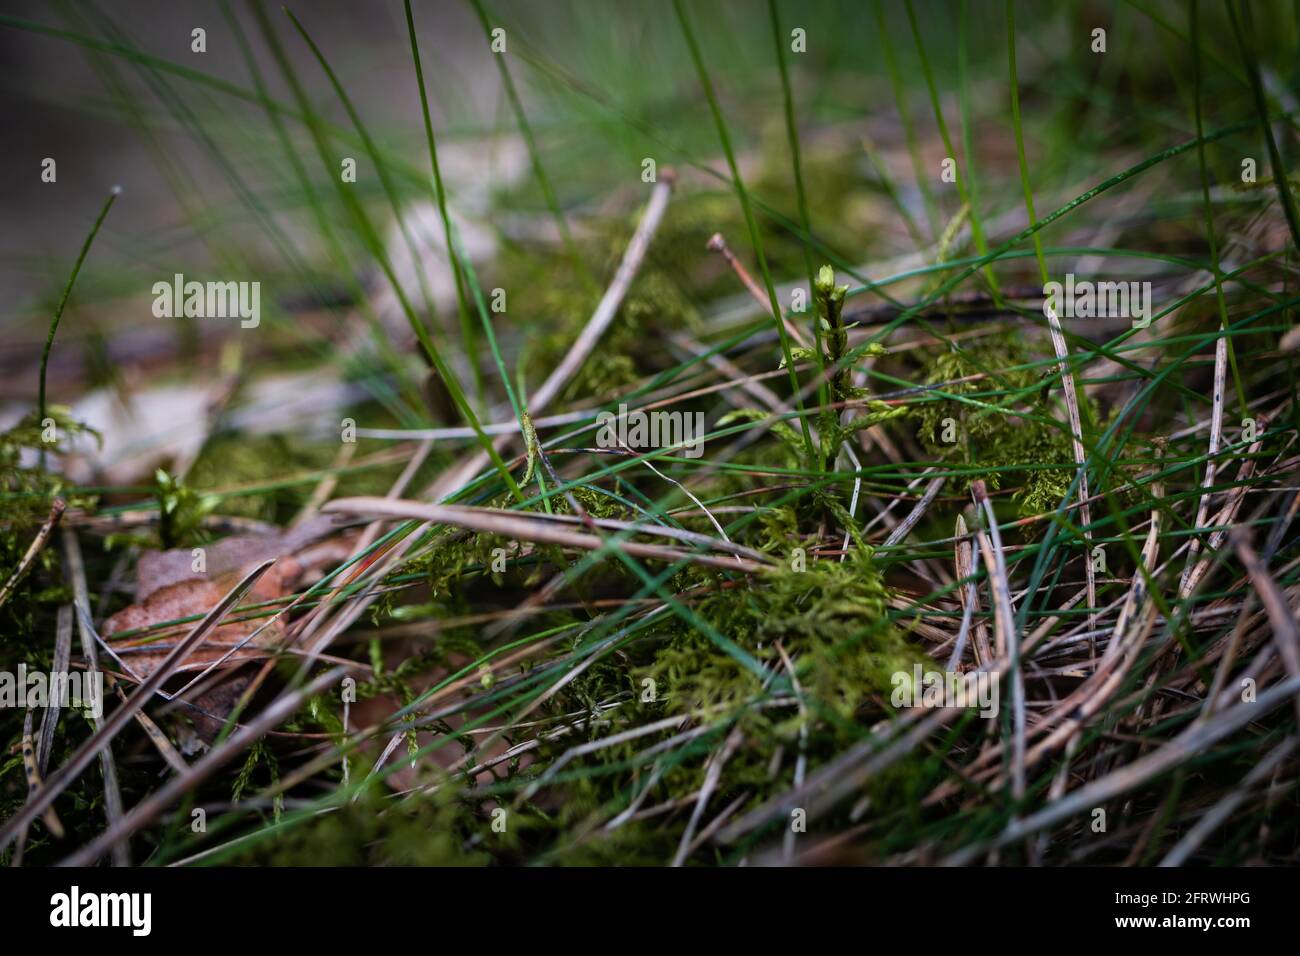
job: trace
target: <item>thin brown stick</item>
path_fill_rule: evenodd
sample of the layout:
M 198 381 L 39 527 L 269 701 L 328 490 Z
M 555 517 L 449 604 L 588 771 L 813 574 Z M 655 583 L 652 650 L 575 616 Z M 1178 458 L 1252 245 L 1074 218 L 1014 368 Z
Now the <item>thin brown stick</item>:
M 48 517 L 38 530 L 35 537 L 15 569 L 0 589 L 0 606 L 3 606 L 10 597 L 36 557 L 44 547 L 63 513 L 67 503 L 61 498 L 54 498 Z
M 732 251 L 721 233 L 714 233 L 706 244 L 708 249 L 720 253 L 749 293 L 766 313 L 771 314 L 771 302 L 767 294 L 757 283 Z M 782 323 L 790 336 L 800 347 L 809 348 L 810 344 L 802 330 L 783 315 L 778 315 L 774 317 Z

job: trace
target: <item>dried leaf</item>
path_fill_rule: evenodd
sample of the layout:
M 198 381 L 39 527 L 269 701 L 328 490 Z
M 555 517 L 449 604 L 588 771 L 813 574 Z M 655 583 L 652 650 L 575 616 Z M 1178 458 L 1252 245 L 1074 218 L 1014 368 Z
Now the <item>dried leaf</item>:
M 315 518 L 294 529 L 276 534 L 231 536 L 206 547 L 144 552 L 137 564 L 136 602 L 107 619 L 104 634 L 130 674 L 143 679 L 155 669 L 190 625 L 180 624 L 155 631 L 159 624 L 207 614 L 251 568 L 274 558 L 277 562 L 258 580 L 245 599 L 245 605 L 271 601 L 294 593 L 306 567 L 295 555 L 307 551 L 322 538 L 337 531 L 337 522 L 330 518 Z M 231 666 L 264 657 L 266 649 L 280 645 L 285 636 L 285 620 L 269 621 L 270 613 L 241 619 L 238 610 L 211 633 L 176 671 L 199 671 L 222 658 L 256 633 L 254 638 L 222 662 Z M 143 630 L 147 632 L 114 640 L 115 635 Z

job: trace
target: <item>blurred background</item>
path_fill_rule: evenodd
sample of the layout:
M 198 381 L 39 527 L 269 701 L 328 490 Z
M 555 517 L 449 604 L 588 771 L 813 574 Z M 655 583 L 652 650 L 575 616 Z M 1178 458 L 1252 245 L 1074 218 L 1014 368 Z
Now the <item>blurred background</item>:
M 327 128 L 329 151 L 358 160 L 357 192 L 382 230 L 392 229 L 389 185 L 403 203 L 429 202 L 428 152 L 401 2 L 290 4 L 330 65 L 389 168 L 384 185 L 320 64 L 278 4 L 138 1 L 127 4 L 7 0 L 0 9 L 0 343 L 0 400 L 28 400 L 36 381 L 32 360 L 78 248 L 110 188 L 124 188 L 78 283 L 49 373 L 57 396 L 98 361 L 121 367 L 138 357 L 114 338 L 126 326 L 185 341 L 183 328 L 150 322 L 148 288 L 160 277 L 215 269 L 224 279 L 259 272 L 268 318 L 346 290 L 318 216 L 339 223 L 342 253 L 363 284 L 373 290 L 373 259 L 353 227 L 295 105 L 295 83 Z M 670 3 L 516 2 L 415 2 L 431 115 L 444 163 L 450 204 L 487 260 L 504 240 L 555 239 L 554 205 L 579 237 L 593 217 L 627 214 L 643 198 L 642 159 L 689 170 L 692 187 L 736 211 L 710 113 Z M 993 237 L 1008 237 L 1025 224 L 1011 119 L 1006 7 L 995 2 L 855 2 L 777 3 L 783 34 L 804 30 L 804 52 L 785 51 L 808 174 L 813 229 L 833 262 L 860 264 L 937 246 L 962 203 L 940 176 L 946 137 L 970 178 L 970 199 Z M 1041 211 L 1195 131 L 1185 3 L 1014 4 L 1018 81 L 1027 159 Z M 743 166 L 766 210 L 797 217 L 768 4 L 755 0 L 686 4 Z M 1220 4 L 1201 4 L 1206 129 L 1251 120 L 1250 93 Z M 1293 107 L 1296 25 L 1288 4 L 1252 4 L 1251 41 L 1274 106 Z M 1170 191 L 1116 192 L 1042 233 L 1047 241 L 1087 236 L 1123 202 L 1198 202 L 1195 157 L 1190 153 L 1144 180 L 1144 188 L 1169 176 Z M 1256 129 L 1206 150 L 1212 178 L 1235 179 L 1242 154 L 1266 163 Z M 536 146 L 530 156 L 479 13 L 506 32 L 506 64 Z M 43 158 L 57 159 L 57 184 L 40 182 Z M 206 53 L 192 52 L 191 30 L 206 30 Z M 742 230 L 729 239 L 742 256 L 747 245 Z M 289 112 L 267 112 L 259 91 Z M 229 332 L 190 328 L 190 352 L 197 336 Z M 1105 30 L 1104 52 L 1094 52 L 1097 29 Z

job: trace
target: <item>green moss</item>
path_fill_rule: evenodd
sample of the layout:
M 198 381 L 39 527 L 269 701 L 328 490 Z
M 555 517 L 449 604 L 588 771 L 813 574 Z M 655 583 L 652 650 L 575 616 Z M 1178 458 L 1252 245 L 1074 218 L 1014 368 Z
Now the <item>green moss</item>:
M 261 787 L 277 783 L 279 778 L 279 766 L 274 754 L 263 740 L 258 740 L 249 750 L 244 764 L 237 775 L 232 790 L 232 800 L 238 802 L 245 794 Z M 261 764 L 267 767 L 267 775 L 266 780 L 255 782 L 256 771 Z M 277 798 L 277 819 L 279 811 L 279 803 Z
M 279 524 L 287 523 L 309 499 L 316 485 L 315 480 L 285 483 L 287 477 L 327 471 L 334 465 L 340 445 L 329 442 L 311 442 L 284 435 L 240 435 L 222 434 L 210 439 L 186 476 L 186 485 L 200 492 L 214 492 L 243 487 L 255 489 L 246 494 L 222 496 L 217 507 L 221 514 L 247 517 Z M 340 475 L 335 496 L 385 494 L 400 471 L 399 465 L 352 471 Z M 357 420 L 372 421 L 355 412 Z
M 397 802 L 370 797 L 283 829 L 272 838 L 262 840 L 230 862 L 239 865 L 280 866 L 450 866 L 481 865 L 489 861 L 486 853 L 472 848 L 471 839 L 491 832 L 487 822 L 474 816 L 467 807 L 453 799 L 434 794 Z
M 19 565 L 40 526 L 47 520 L 55 497 L 62 497 L 69 509 L 92 509 L 97 498 L 78 493 L 58 474 L 40 466 L 39 454 L 44 453 L 51 462 L 62 453 L 62 445 L 71 436 L 92 432 L 71 419 L 67 408 L 49 405 L 46 413 L 54 422 L 54 442 L 43 440 L 51 434 L 38 420 L 35 410 L 0 436 L 0 582 L 6 582 Z M 69 598 L 68 589 L 61 586 L 49 587 L 50 579 L 59 580 L 58 547 L 44 547 L 0 610 L 0 648 L 11 638 L 23 643 L 36 632 L 38 618 Z
M 578 487 L 571 490 L 574 497 L 590 515 L 599 519 L 634 520 L 635 518 L 630 509 L 613 497 L 598 492 L 590 487 Z M 566 497 L 561 496 L 553 501 L 552 506 L 557 513 L 569 514 L 573 511 Z
M 977 375 L 989 369 L 997 370 L 997 376 L 942 386 L 946 394 L 973 396 L 986 405 L 1001 405 L 1015 411 L 985 408 L 946 398 L 918 403 L 911 407 L 910 415 L 917 424 L 917 437 L 927 453 L 942 462 L 976 469 L 976 473 L 949 480 L 954 490 L 965 492 L 974 478 L 982 478 L 992 490 L 998 490 L 1006 479 L 1019 486 L 1013 496 L 1023 516 L 1053 510 L 1067 493 L 1075 471 L 1072 439 L 1064 417 L 1057 407 L 1060 384 L 1034 388 L 1048 373 L 1013 368 L 1033 361 L 1021 337 L 1008 333 L 959 351 L 944 351 L 934 358 L 925 377 L 926 384 L 935 385 Z M 1097 411 L 1094 401 L 1080 389 L 1080 413 L 1086 442 L 1097 436 Z M 957 424 L 956 442 L 943 441 L 948 418 Z M 1003 391 L 1026 391 L 1022 397 L 1004 402 Z M 1027 412 L 1037 417 L 1031 419 L 1017 412 Z M 1015 469 L 1004 478 L 1003 469 Z
M 189 485 L 162 469 L 157 469 L 154 478 L 154 492 L 159 511 L 158 540 L 160 548 L 167 549 L 205 543 L 209 536 L 201 528 L 202 520 L 216 508 L 217 500 L 213 497 L 199 494 Z
M 706 638 L 680 621 L 601 660 L 573 685 L 590 681 L 585 707 L 623 691 L 623 704 L 602 713 L 600 722 L 580 727 L 577 733 L 543 742 L 537 752 L 538 766 L 548 766 L 571 748 L 588 740 L 605 740 L 668 714 L 697 715 L 685 728 L 711 725 L 709 732 L 677 744 L 647 763 L 641 752 L 685 729 L 675 728 L 605 746 L 569 764 L 555 792 L 562 794 L 550 824 L 548 860 L 574 865 L 608 862 L 659 864 L 672 858 L 682 834 L 681 814 L 630 822 L 614 831 L 605 831 L 602 824 L 646 788 L 642 809 L 688 798 L 703 785 L 711 758 L 739 731 L 710 806 L 723 807 L 738 799 L 740 810 L 758 805 L 793 786 L 795 755 L 802 750 L 814 766 L 839 752 L 861 732 L 861 719 L 873 695 L 887 696 L 893 672 L 929 662 L 888 619 L 888 590 L 869 552 L 855 551 L 844 562 L 810 560 L 803 572 L 787 568 L 771 574 L 755 586 L 718 589 L 691 603 L 693 611 L 776 672 L 785 673 L 775 642 L 794 660 L 808 708 L 750 706 L 762 694 L 759 679 Z M 908 758 L 863 791 L 882 812 L 902 812 L 923 786 L 921 758 Z M 646 678 L 654 681 L 657 696 L 651 702 L 641 698 Z M 839 813 L 817 823 L 832 829 L 845 823 Z M 557 714 L 579 703 L 571 697 L 555 707 Z M 718 851 L 703 848 L 692 858 L 701 860 Z
M 639 378 L 658 370 L 647 363 L 647 340 L 659 339 L 670 329 L 698 327 L 699 317 L 689 290 L 681 285 L 682 275 L 656 265 L 652 254 L 629 288 L 617 316 L 595 350 L 559 396 L 565 402 L 615 394 Z M 590 287 L 575 274 L 571 261 L 554 250 L 518 247 L 506 250 L 499 266 L 500 281 L 514 288 L 526 288 L 529 293 L 511 298 L 511 319 L 529 332 L 522 357 L 530 382 L 541 382 L 559 363 L 594 312 L 603 291 Z M 608 228 L 608 238 L 598 242 L 606 264 L 599 274 L 607 278 L 614 273 L 631 233 L 630 226 L 622 222 Z M 651 247 L 659 249 L 662 236 Z
M 909 647 L 901 632 L 887 619 L 888 590 L 869 553 L 853 548 L 845 561 L 806 559 L 806 570 L 793 570 L 789 563 L 765 576 L 760 586 L 718 589 L 695 604 L 695 613 L 763 662 L 781 667 L 775 643 L 779 641 L 796 664 L 804 691 L 845 718 L 851 718 L 869 695 L 887 690 L 893 673 L 925 658 Z M 732 657 L 722 652 L 704 635 L 682 625 L 645 670 L 681 708 L 721 703 L 737 705 L 759 691 L 758 678 Z

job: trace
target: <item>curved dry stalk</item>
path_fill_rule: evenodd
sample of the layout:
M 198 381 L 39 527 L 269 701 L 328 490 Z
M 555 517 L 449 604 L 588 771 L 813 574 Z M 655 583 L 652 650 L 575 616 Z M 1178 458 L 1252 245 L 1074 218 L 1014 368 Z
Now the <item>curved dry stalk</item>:
M 416 519 L 439 524 L 445 524 L 516 539 L 588 550 L 597 550 L 610 546 L 619 548 L 631 555 L 673 562 L 683 560 L 751 573 L 760 572 L 771 565 L 771 559 L 762 562 L 740 556 L 753 550 L 694 533 L 654 526 L 635 526 L 620 522 L 623 528 L 669 536 L 690 535 L 693 543 L 706 544 L 714 550 L 734 554 L 731 559 L 661 546 L 629 541 L 611 542 L 590 534 L 570 531 L 553 526 L 566 520 L 581 521 L 574 516 L 553 516 L 456 505 L 430 504 L 412 501 L 361 497 L 342 499 L 329 503 L 324 510 L 328 512 L 383 516 L 404 519 Z M 599 524 L 612 519 L 591 519 Z
M 1017 800 L 1023 799 L 1025 789 L 1025 700 L 1024 677 L 1020 657 L 1020 646 L 1010 594 L 1009 579 L 998 523 L 983 480 L 976 480 L 971 483 L 972 496 L 982 512 L 985 526 L 980 532 L 979 539 L 994 598 L 995 618 L 995 634 L 1000 654 L 1007 654 L 1012 680 L 1013 746 L 1012 797 Z M 991 547 L 985 536 L 986 531 Z
M 963 620 L 974 615 L 979 609 L 978 588 L 972 579 L 975 573 L 972 543 L 963 514 L 959 512 L 956 518 L 954 536 L 954 560 L 956 579 L 965 582 L 958 591 L 963 607 Z M 975 662 L 977 666 L 986 665 L 995 658 L 989 642 L 987 625 L 983 619 L 974 620 L 975 641 L 974 646 Z M 954 664 L 961 660 L 954 650 Z
M 57 614 L 55 650 L 53 658 L 53 669 L 55 673 L 67 672 L 70 663 L 72 626 L 73 622 L 72 605 L 61 605 Z M 46 772 L 61 708 L 57 696 L 49 701 L 49 705 L 42 716 L 36 756 L 38 768 L 42 775 Z
M 1043 307 L 1048 320 L 1051 338 L 1061 373 L 1061 382 L 1071 429 L 1072 446 L 1079 480 L 1078 496 L 1080 504 L 1080 517 L 1085 545 L 1084 550 L 1084 562 L 1090 612 L 1089 627 L 1095 630 L 1096 588 L 1095 573 L 1091 560 L 1091 535 L 1089 530 L 1091 523 L 1088 486 L 1086 470 L 1086 454 L 1082 441 L 1081 419 L 1074 377 L 1070 367 L 1069 353 L 1060 322 L 1052 305 L 1046 302 Z M 1095 659 L 1095 644 L 1090 643 L 1090 657 Z
M 1239 527 L 1232 530 L 1232 542 L 1267 613 L 1272 629 L 1273 642 L 1288 674 L 1294 678 L 1300 678 L 1300 628 L 1297 624 L 1295 611 L 1289 604 L 1284 593 L 1266 569 L 1263 562 L 1249 544 L 1246 532 Z M 1300 691 L 1295 700 L 1296 716 L 1300 719 Z
M 1212 404 L 1211 428 L 1206 459 L 1205 474 L 1197 497 L 1198 503 L 1193 530 L 1198 536 L 1205 524 L 1210 503 L 1209 489 L 1213 486 L 1222 434 L 1222 425 L 1226 379 L 1227 345 L 1226 337 L 1221 335 L 1216 341 Z M 1200 538 L 1194 535 L 1189 542 L 1186 563 L 1179 587 L 1178 598 L 1186 596 L 1193 566 L 1200 549 Z
M 1226 502 L 1213 520 L 1213 524 L 1221 528 L 1210 536 L 1207 545 L 1208 553 L 1202 556 L 1193 569 L 1184 587 L 1187 594 L 1194 592 L 1209 569 L 1214 559 L 1214 553 L 1218 551 L 1227 535 L 1227 529 L 1234 521 L 1250 485 L 1250 480 L 1255 471 L 1255 456 L 1262 447 L 1270 416 L 1262 412 L 1258 414 L 1259 432 L 1257 440 L 1250 445 L 1237 473 L 1236 486 L 1229 493 Z

